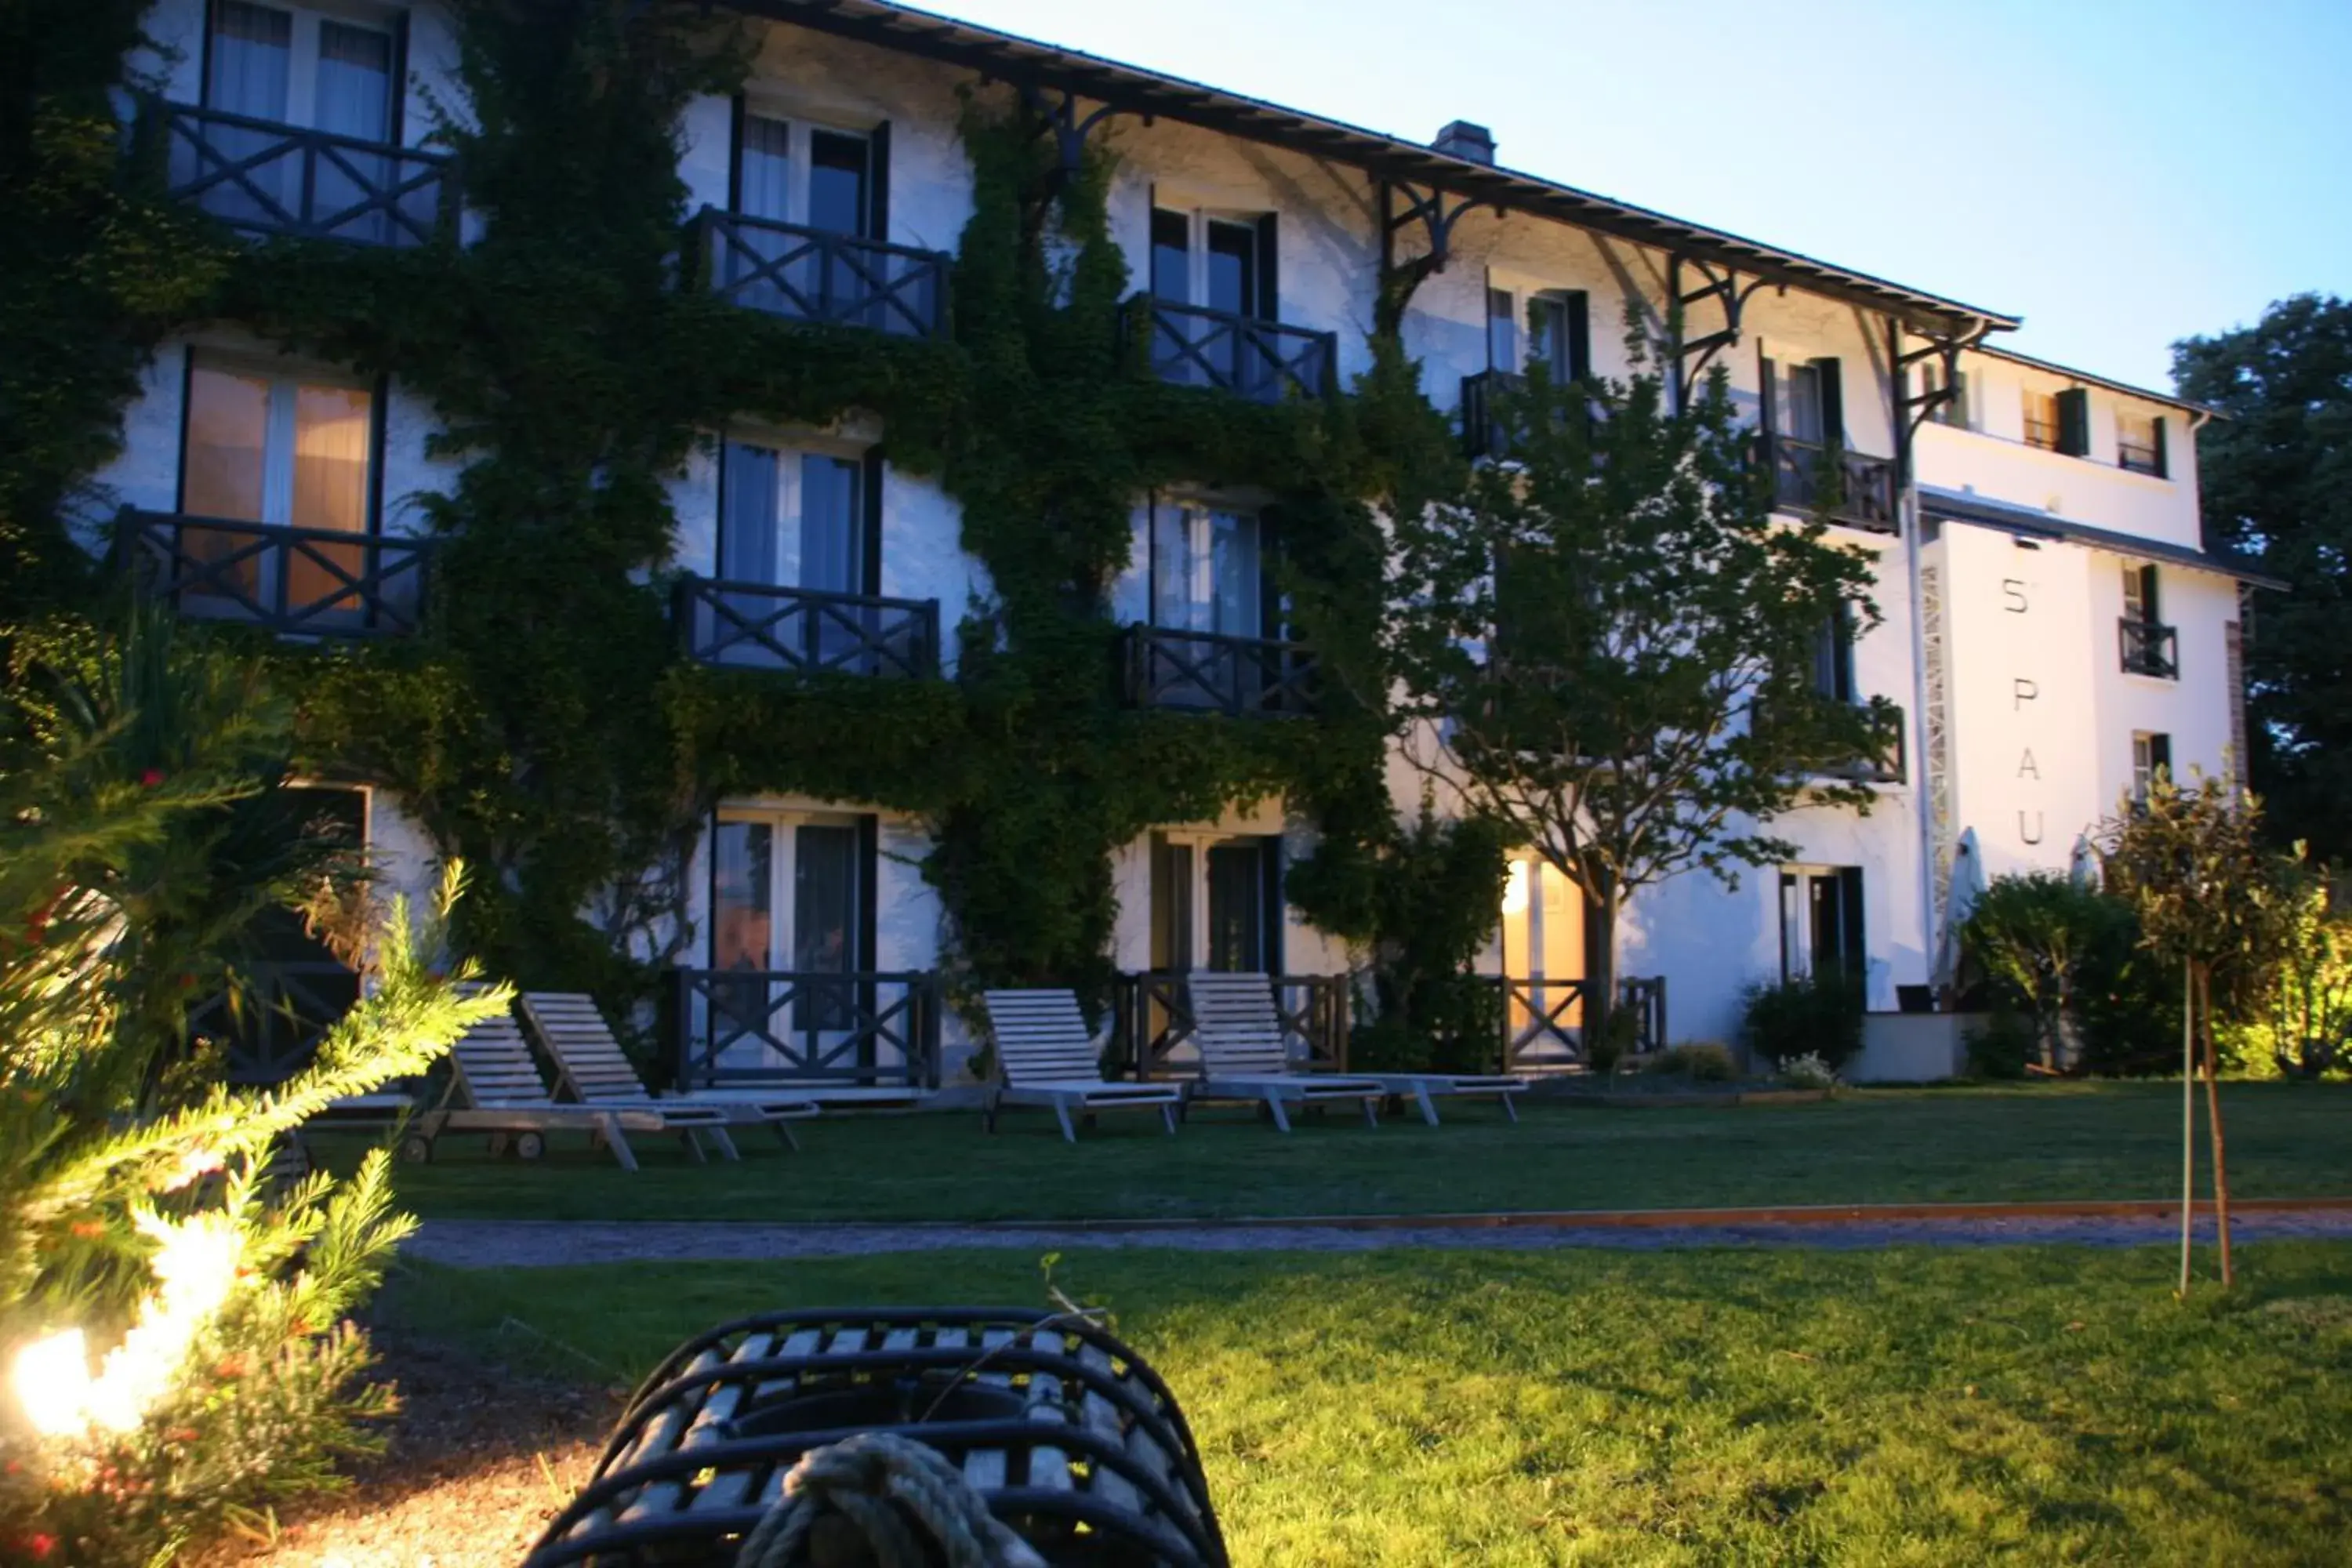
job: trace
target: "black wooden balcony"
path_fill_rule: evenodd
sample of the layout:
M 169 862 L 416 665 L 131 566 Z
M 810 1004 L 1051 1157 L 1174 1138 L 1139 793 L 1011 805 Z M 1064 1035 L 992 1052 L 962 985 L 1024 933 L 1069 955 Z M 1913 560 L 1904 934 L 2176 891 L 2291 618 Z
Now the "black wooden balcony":
M 164 103 L 154 110 L 163 118 L 168 189 L 242 235 L 339 240 L 398 247 L 420 246 L 454 230 L 459 200 L 446 155 L 184 105 Z
M 1133 706 L 1223 713 L 1233 717 L 1313 715 L 1319 708 L 1319 667 L 1312 651 L 1299 643 L 1135 625 L 1123 637 L 1123 698 Z
M 1839 491 L 1827 508 L 1827 516 L 1835 521 L 1874 532 L 1893 533 L 1899 530 L 1895 500 L 1894 467 L 1890 459 L 1864 456 L 1840 448 L 1833 457 Z M 1822 510 L 1830 449 L 1821 444 L 1776 434 L 1765 437 L 1772 472 L 1776 502 L 1782 510 L 1810 515 Z
M 1259 402 L 1276 403 L 1293 395 L 1315 399 L 1327 398 L 1336 392 L 1337 334 L 1138 295 L 1135 305 L 1146 320 L 1150 369 L 1161 381 L 1214 387 Z
M 308 960 L 275 960 L 247 965 L 238 994 L 214 996 L 189 1008 L 184 1025 L 190 1039 L 217 1041 L 230 1083 L 268 1086 L 285 1081 L 310 1066 L 320 1039 L 359 1002 L 361 980 L 353 971 L 329 957 Z
M 1189 1075 L 1198 1068 L 1192 1037 L 1198 1029 L 1182 973 L 1160 971 L 1119 975 L 1114 979 L 1112 995 L 1111 1074 L 1139 1079 Z M 1277 1013 L 1298 1071 L 1345 1071 L 1349 1032 L 1349 984 L 1347 975 L 1283 975 L 1271 976 Z
M 928 972 L 810 973 L 681 969 L 676 971 L 678 1087 L 700 1089 L 792 1084 L 920 1089 L 939 1086 L 940 991 L 938 975 Z
M 900 599 L 689 577 L 678 584 L 674 614 L 693 659 L 723 667 L 920 679 L 939 671 L 940 626 L 938 601 Z
M 2179 675 L 2177 627 L 2126 616 L 2119 621 L 2120 666 L 2125 672 L 2163 679 L 2177 679 Z
M 1499 993 L 1500 1032 L 1495 1070 L 1507 1072 L 1556 1071 L 1585 1065 L 1584 1009 L 1592 984 L 1581 978 L 1478 976 Z M 1638 1019 L 1633 1048 L 1635 1055 L 1664 1049 L 1667 1037 L 1665 978 L 1626 976 L 1619 979 L 1617 1008 L 1634 1011 Z
M 1902 784 L 1907 779 L 1907 728 L 1903 710 L 1898 708 L 1894 710 L 1894 728 L 1881 748 L 1841 766 L 1833 766 L 1823 770 L 1824 776 L 1873 784 Z
M 183 617 L 241 622 L 292 637 L 363 637 L 412 633 L 422 622 L 433 546 L 425 540 L 125 510 L 118 519 L 114 551 L 142 592 L 169 600 Z
M 950 258 L 944 254 L 706 207 L 693 222 L 688 242 L 713 292 L 734 304 L 799 321 L 865 327 L 892 335 L 929 338 L 944 334 Z

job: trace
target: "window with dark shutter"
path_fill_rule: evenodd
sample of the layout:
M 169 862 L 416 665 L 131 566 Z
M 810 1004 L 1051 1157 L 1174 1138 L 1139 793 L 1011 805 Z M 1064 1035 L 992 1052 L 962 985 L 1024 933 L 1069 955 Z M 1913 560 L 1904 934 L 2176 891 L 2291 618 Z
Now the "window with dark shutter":
M 2071 388 L 2057 395 L 2056 405 L 2058 418 L 2058 451 L 2064 455 L 2081 457 L 2088 455 L 2090 448 L 2090 427 L 2088 393 L 2084 388 Z
M 1844 446 L 1846 439 L 1843 408 L 1842 363 L 1837 357 L 1821 357 L 1811 362 L 1815 375 L 1821 427 L 1821 438 L 1825 445 Z

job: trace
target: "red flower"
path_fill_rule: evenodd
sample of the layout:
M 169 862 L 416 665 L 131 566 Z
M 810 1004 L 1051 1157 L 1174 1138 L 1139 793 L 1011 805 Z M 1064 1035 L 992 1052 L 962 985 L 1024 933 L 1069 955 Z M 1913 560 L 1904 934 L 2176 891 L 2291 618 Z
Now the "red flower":
M 160 769 L 149 768 L 143 772 L 141 777 L 142 786 L 151 790 L 160 786 L 164 781 L 164 775 Z
M 24 1537 L 20 1542 L 29 1556 L 35 1561 L 46 1561 L 57 1546 L 56 1538 L 47 1534 L 36 1532 Z
M 79 1220 L 72 1223 L 69 1228 L 76 1237 L 86 1238 L 93 1238 L 102 1236 L 105 1231 L 105 1226 L 101 1222 L 91 1220 Z
M 235 1380 L 246 1375 L 247 1368 L 245 1359 L 240 1356 L 229 1356 L 218 1362 L 214 1370 L 215 1376 L 223 1380 Z

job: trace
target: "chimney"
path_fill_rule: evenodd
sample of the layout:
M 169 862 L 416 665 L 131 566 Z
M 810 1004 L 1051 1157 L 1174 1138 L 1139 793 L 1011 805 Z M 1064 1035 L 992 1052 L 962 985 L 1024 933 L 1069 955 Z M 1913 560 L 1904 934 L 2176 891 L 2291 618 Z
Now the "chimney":
M 1486 126 L 1466 121 L 1457 120 L 1447 124 L 1433 142 L 1432 146 L 1435 152 L 1467 161 L 1491 165 L 1495 163 L 1495 142 L 1491 132 Z

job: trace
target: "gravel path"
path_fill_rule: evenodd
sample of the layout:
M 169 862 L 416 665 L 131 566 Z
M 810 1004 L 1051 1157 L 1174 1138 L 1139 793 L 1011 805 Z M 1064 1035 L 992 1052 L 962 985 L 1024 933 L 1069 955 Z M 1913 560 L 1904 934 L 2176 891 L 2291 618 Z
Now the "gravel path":
M 1853 1249 L 1902 1246 L 1980 1246 L 2060 1244 L 2107 1247 L 2160 1245 L 2178 1237 L 2177 1217 L 2040 1217 L 1753 1223 L 1671 1226 L 1385 1226 L 1376 1228 L 1304 1226 L 1206 1226 L 1129 1230 L 950 1225 L 774 1225 L 739 1223 L 614 1223 L 429 1219 L 403 1249 L 414 1257 L 458 1268 L 536 1267 L 641 1261 L 736 1261 L 854 1256 L 965 1247 L 1035 1251 L 1137 1247 L 1216 1252 L 1275 1250 L 1349 1252 L 1394 1247 L 1507 1250 L 1581 1247 L 1633 1250 L 1730 1247 Z M 2352 1209 L 2233 1214 L 2233 1239 L 2352 1239 Z M 2200 1239 L 2211 1237 L 2210 1220 L 2199 1220 Z

